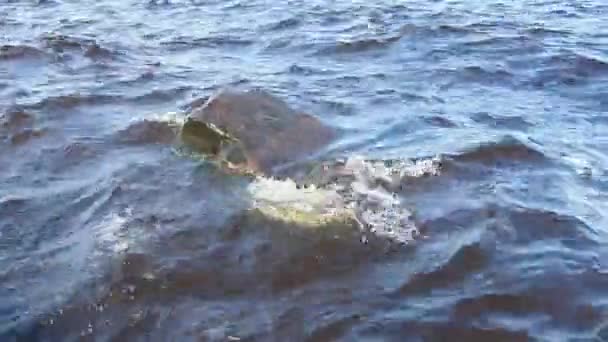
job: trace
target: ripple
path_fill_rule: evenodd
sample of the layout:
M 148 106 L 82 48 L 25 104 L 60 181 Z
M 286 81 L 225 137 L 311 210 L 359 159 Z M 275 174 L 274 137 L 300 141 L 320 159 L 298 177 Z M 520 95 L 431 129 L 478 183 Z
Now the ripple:
M 391 37 L 364 38 L 351 40 L 339 41 L 335 43 L 335 45 L 321 49 L 317 54 L 325 55 L 326 54 L 347 54 L 386 49 L 399 40 L 401 37 L 400 35 Z
M 2 129 L 10 131 L 27 126 L 31 126 L 34 121 L 33 115 L 25 111 L 17 109 L 12 109 L 0 116 L 0 126 Z
M 552 239 L 558 241 L 565 246 L 578 250 L 595 246 L 595 232 L 587 225 L 576 217 L 568 216 L 545 210 L 541 210 L 523 208 L 509 210 L 507 217 L 508 222 L 514 227 L 516 235 L 514 243 L 527 244 L 536 241 L 547 241 Z
M 144 120 L 133 123 L 115 135 L 118 142 L 130 144 L 150 144 L 154 143 L 165 144 L 169 144 L 173 142 L 176 136 L 175 130 L 168 122 Z
M 68 110 L 83 106 L 101 105 L 121 101 L 120 97 L 112 95 L 92 94 L 77 94 L 64 95 L 48 97 L 36 103 L 21 106 L 29 109 L 38 110 L 56 111 L 68 109 Z
M 484 124 L 489 127 L 497 128 L 502 129 L 510 129 L 524 131 L 534 126 L 526 120 L 520 116 L 508 116 L 492 115 L 486 112 L 481 112 L 473 115 L 472 119 L 476 122 Z
M 534 27 L 524 30 L 525 34 L 530 36 L 543 38 L 550 37 L 566 37 L 572 35 L 571 31 L 563 29 L 558 29 L 543 27 Z
M 568 86 L 576 86 L 584 84 L 595 78 L 608 76 L 608 62 L 596 57 L 573 52 L 566 50 L 543 59 L 538 63 L 538 68 L 534 76 L 530 82 L 537 87 L 542 87 L 556 83 Z
M 30 114 L 22 110 L 14 109 L 5 113 L 0 119 L 0 138 L 5 138 L 14 146 L 18 146 L 23 145 L 34 139 L 40 138 L 47 133 L 47 129 L 43 128 L 37 128 L 33 127 L 34 123 L 34 117 Z
M 0 284 L 0 340 L 139 340 L 151 337 L 161 340 L 490 340 L 503 341 L 596 339 L 607 336 L 605 225 L 606 143 L 608 61 L 606 51 L 605 3 L 591 0 L 572 5 L 556 0 L 525 3 L 431 2 L 293 1 L 273 3 L 255 0 L 172 0 L 158 6 L 103 0 L 95 2 L 55 1 L 53 7 L 12 0 L 0 9 L 0 108 L 0 141 Z M 280 174 L 327 187 L 352 181 L 334 170 L 355 152 L 366 151 L 375 171 L 368 187 L 358 189 L 369 203 L 390 189 L 408 210 L 407 214 L 425 236 L 404 247 L 385 236 L 391 225 L 371 214 L 366 217 L 382 226 L 364 242 L 355 224 L 318 228 L 284 223 L 250 209 L 250 178 L 227 174 L 204 159 L 185 157 L 173 139 L 184 115 L 205 103 L 212 91 L 229 85 L 244 86 L 269 88 L 294 100 L 346 133 L 316 158 L 307 159 Z M 584 179 L 560 159 L 570 156 L 588 160 Z M 264 186 L 264 195 L 275 196 L 283 179 Z
M 466 152 L 464 152 L 451 157 L 455 161 L 465 163 L 477 163 L 485 165 L 498 165 L 502 163 L 519 163 L 523 162 L 530 163 L 540 163 L 548 161 L 543 153 L 532 148 L 520 141 L 512 137 L 508 136 L 497 142 L 483 144 Z
M 421 340 L 444 341 L 454 340 L 463 341 L 511 341 L 515 342 L 522 341 L 529 341 L 530 337 L 526 332 L 501 328 L 482 328 L 471 325 L 464 325 L 456 323 L 427 322 L 416 320 L 414 321 L 398 321 L 378 322 L 373 328 L 369 328 L 364 331 L 364 336 L 370 335 L 393 336 L 397 339 L 405 335 Z
M 46 131 L 45 129 L 24 129 L 12 135 L 10 139 L 11 144 L 15 146 L 22 145 L 34 139 L 39 138 L 45 135 Z
M 25 45 L 2 45 L 0 48 L 0 61 L 5 60 L 10 60 L 27 59 L 43 57 L 46 56 L 44 52 L 34 47 Z
M 253 44 L 254 41 L 227 35 L 222 36 L 215 36 L 195 38 L 193 37 L 180 37 L 172 39 L 169 41 L 162 41 L 160 46 L 166 46 L 171 51 L 178 51 L 187 50 L 195 48 L 199 48 L 242 47 L 247 47 Z
M 433 271 L 417 274 L 400 287 L 392 296 L 403 296 L 415 294 L 423 294 L 432 292 L 435 289 L 448 287 L 461 281 L 479 271 L 489 264 L 490 258 L 487 252 L 483 250 L 479 244 L 473 244 L 462 247 L 446 262 Z
M 71 36 L 55 34 L 49 34 L 40 38 L 45 47 L 57 53 L 61 53 L 69 51 L 75 51 L 82 52 L 84 56 L 94 60 L 99 59 L 109 59 L 119 54 L 118 52 L 101 46 L 93 39 L 83 38 Z
M 450 119 L 443 116 L 439 116 L 435 116 L 427 117 L 423 120 L 431 125 L 436 127 L 447 128 L 453 128 L 458 126 L 457 124 L 450 120 Z
M 171 101 L 183 96 L 194 88 L 187 86 L 179 86 L 174 88 L 164 89 L 157 89 L 150 91 L 138 96 L 131 97 L 126 100 L 132 103 L 141 104 L 150 104 L 166 102 Z
M 439 69 L 435 71 L 436 77 L 440 77 L 442 78 L 449 74 L 451 82 L 441 88 L 455 87 L 458 83 L 463 82 L 477 83 L 486 85 L 513 86 L 514 75 L 504 69 L 498 68 L 494 70 L 489 70 L 480 66 L 468 66 L 456 69 Z
M 293 18 L 283 19 L 277 22 L 266 26 L 266 30 L 273 31 L 278 31 L 292 29 L 297 27 L 301 25 L 301 21 L 299 19 L 291 17 Z

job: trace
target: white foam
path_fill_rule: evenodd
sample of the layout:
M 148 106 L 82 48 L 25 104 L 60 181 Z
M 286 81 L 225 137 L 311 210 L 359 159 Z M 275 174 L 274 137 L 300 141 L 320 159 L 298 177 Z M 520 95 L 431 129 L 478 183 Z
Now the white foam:
M 152 121 L 165 122 L 173 126 L 180 127 L 184 124 L 186 120 L 186 116 L 179 112 L 167 112 L 163 113 L 158 113 L 150 117 L 142 118 L 143 119 L 147 119 Z
M 117 253 L 127 251 L 130 245 L 129 240 L 122 231 L 131 215 L 131 211 L 127 210 L 125 214 L 111 213 L 94 226 L 94 230 L 96 237 L 96 242 L 101 249 L 108 249 L 112 252 Z
M 280 215 L 280 208 L 287 209 L 292 209 L 314 215 L 335 215 L 349 212 L 360 224 L 361 228 L 373 234 L 405 243 L 412 242 L 419 232 L 412 218 L 412 211 L 403 205 L 399 196 L 387 189 L 397 184 L 405 177 L 420 177 L 430 174 L 436 176 L 439 172 L 437 159 L 422 160 L 415 162 L 398 162 L 387 168 L 383 163 L 377 163 L 369 162 L 359 156 L 348 158 L 342 171 L 352 175 L 355 179 L 343 190 L 344 184 L 336 184 L 332 187 L 320 189 L 313 186 L 306 188 L 299 188 L 293 180 L 280 180 L 258 177 L 248 188 L 256 206 L 260 208 L 264 207 L 273 209 L 276 214 Z

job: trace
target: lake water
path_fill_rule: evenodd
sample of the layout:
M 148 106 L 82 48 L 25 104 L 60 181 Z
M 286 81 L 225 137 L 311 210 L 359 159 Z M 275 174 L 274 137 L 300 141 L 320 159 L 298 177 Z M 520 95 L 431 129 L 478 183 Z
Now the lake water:
M 2 341 L 472 341 L 608 341 L 608 4 L 601 0 L 431 1 L 318 1 L 209 0 L 160 2 L 103 0 L 5 1 L 0 2 L 0 335 Z M 156 123 L 181 120 L 194 103 L 225 87 L 243 89 L 262 88 L 342 132 L 340 140 L 323 151 L 326 159 L 356 155 L 385 161 L 438 157 L 444 166 L 440 175 L 410 179 L 398 195 L 413 209 L 425 237 L 407 245 L 388 248 L 351 239 L 331 239 L 321 232 L 268 221 L 237 218 L 249 202 L 237 194 L 243 179 L 220 172 L 199 159 L 181 153 Z

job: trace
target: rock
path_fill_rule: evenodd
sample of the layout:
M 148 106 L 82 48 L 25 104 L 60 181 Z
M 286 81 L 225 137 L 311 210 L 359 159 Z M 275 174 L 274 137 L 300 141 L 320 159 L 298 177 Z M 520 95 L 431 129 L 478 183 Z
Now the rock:
M 266 92 L 259 90 L 244 91 L 222 90 L 213 96 L 202 106 L 194 109 L 182 129 L 182 137 L 185 142 L 205 153 L 222 156 L 231 162 L 239 164 L 253 171 L 271 175 L 274 168 L 306 157 L 320 151 L 335 139 L 336 134 L 334 129 L 324 124 L 315 116 L 292 109 L 283 101 Z M 221 137 L 215 133 L 216 129 L 227 134 Z

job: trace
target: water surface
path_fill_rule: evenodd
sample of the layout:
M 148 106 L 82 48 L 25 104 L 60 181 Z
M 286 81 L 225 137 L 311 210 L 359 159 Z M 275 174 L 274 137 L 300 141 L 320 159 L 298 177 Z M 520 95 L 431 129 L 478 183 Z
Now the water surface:
M 607 192 L 608 186 L 608 5 L 601 1 L 342 1 L 158 1 L 50 1 L 6 1 L 0 6 L 0 338 L 9 341 L 125 340 L 242 341 L 462 340 L 471 341 L 568 340 L 591 341 L 608 340 Z M 182 117 L 192 103 L 225 86 L 265 89 L 344 133 L 340 141 L 328 147 L 325 157 L 358 155 L 387 160 L 441 156 L 444 166 L 441 176 L 411 179 L 399 194 L 415 211 L 426 238 L 396 249 L 266 221 L 239 217 L 248 200 L 238 195 L 242 179 L 225 175 L 199 160 L 178 153 L 159 121 Z

